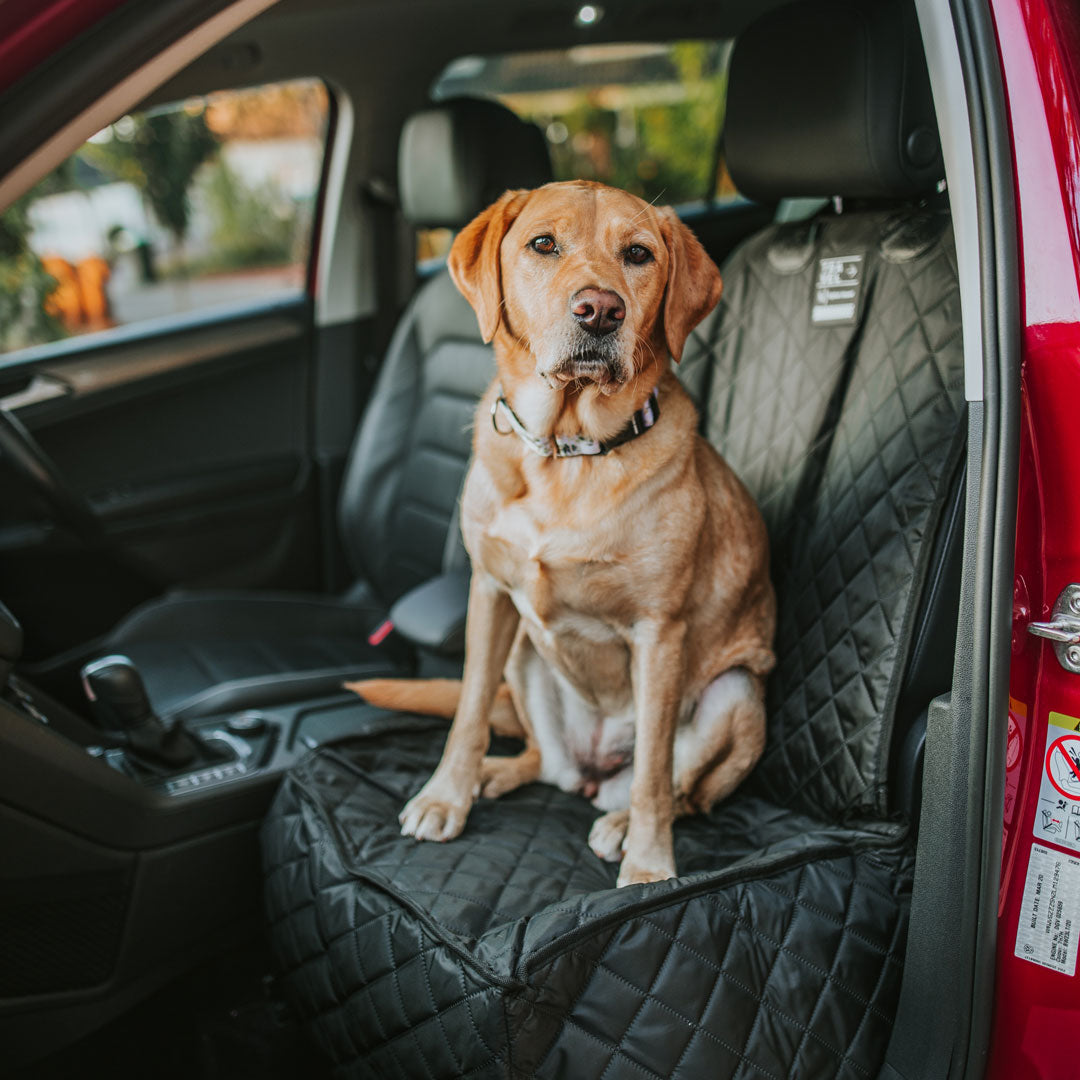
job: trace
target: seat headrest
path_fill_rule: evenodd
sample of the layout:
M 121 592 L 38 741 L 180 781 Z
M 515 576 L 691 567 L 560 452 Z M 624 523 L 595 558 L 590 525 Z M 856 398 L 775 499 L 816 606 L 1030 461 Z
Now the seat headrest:
M 461 97 L 412 115 L 406 123 L 400 138 L 398 168 L 400 204 L 404 215 L 414 226 L 460 228 L 508 189 L 538 187 L 553 179 L 546 141 L 540 129 L 494 101 Z
M 945 174 L 926 65 L 913 6 L 906 0 L 806 0 L 773 10 L 747 28 L 735 44 L 730 67 L 725 136 L 726 160 L 733 180 L 742 194 L 764 201 L 797 196 L 844 196 L 854 198 L 906 198 L 929 190 Z

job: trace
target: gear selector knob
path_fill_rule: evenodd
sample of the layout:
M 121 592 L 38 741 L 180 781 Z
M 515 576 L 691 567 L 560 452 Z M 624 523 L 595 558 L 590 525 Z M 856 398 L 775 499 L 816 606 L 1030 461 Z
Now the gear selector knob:
M 101 722 L 109 728 L 127 730 L 156 720 L 142 677 L 132 661 L 127 656 L 111 655 L 83 666 L 81 674 L 83 688 Z
M 130 749 L 137 759 L 155 766 L 181 767 L 194 761 L 198 755 L 199 743 L 177 723 L 168 728 L 154 711 L 141 676 L 133 661 L 124 655 L 110 655 L 85 665 L 81 672 L 83 688 L 101 724 L 107 729 L 125 731 Z

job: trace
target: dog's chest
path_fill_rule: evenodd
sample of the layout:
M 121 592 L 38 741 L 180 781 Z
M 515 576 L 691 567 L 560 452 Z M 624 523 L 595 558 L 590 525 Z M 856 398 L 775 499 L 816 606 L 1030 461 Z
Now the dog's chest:
M 474 560 L 509 593 L 522 619 L 550 640 L 571 637 L 597 644 L 622 641 L 624 628 L 632 622 L 627 606 L 626 570 L 616 555 L 608 551 L 593 532 L 564 528 L 541 528 L 526 508 L 511 506 L 503 508 L 475 531 L 472 547 Z

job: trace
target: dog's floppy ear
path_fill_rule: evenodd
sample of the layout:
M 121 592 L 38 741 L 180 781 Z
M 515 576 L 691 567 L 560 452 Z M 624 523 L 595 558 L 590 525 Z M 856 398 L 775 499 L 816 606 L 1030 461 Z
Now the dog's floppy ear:
M 718 302 L 722 291 L 722 283 L 719 271 L 694 234 L 668 206 L 659 209 L 662 230 L 669 257 L 669 267 L 663 313 L 665 338 L 670 354 L 675 361 L 680 361 L 687 337 Z
M 503 301 L 499 253 L 502 240 L 524 205 L 530 193 L 526 190 L 512 190 L 506 192 L 493 204 L 483 211 L 458 234 L 452 246 L 448 260 L 448 268 L 454 283 L 475 310 L 483 340 L 490 343 L 498 329 Z

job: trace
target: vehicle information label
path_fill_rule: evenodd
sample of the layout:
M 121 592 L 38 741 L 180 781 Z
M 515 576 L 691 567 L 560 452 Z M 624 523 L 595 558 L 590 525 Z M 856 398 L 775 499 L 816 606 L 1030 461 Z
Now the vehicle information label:
M 1050 712 L 1042 764 L 1039 797 L 1033 829 L 1034 836 L 1038 840 L 1080 852 L 1080 729 L 1080 719 L 1056 712 Z
M 1071 976 L 1075 974 L 1077 951 L 1077 931 L 1080 920 L 1080 859 L 1033 844 L 1031 848 L 1029 864 L 1016 937 L 1015 956 Z
M 819 260 L 817 278 L 814 289 L 811 317 L 812 324 L 853 324 L 856 320 L 862 284 L 863 254 L 854 254 L 846 256 L 824 257 Z

